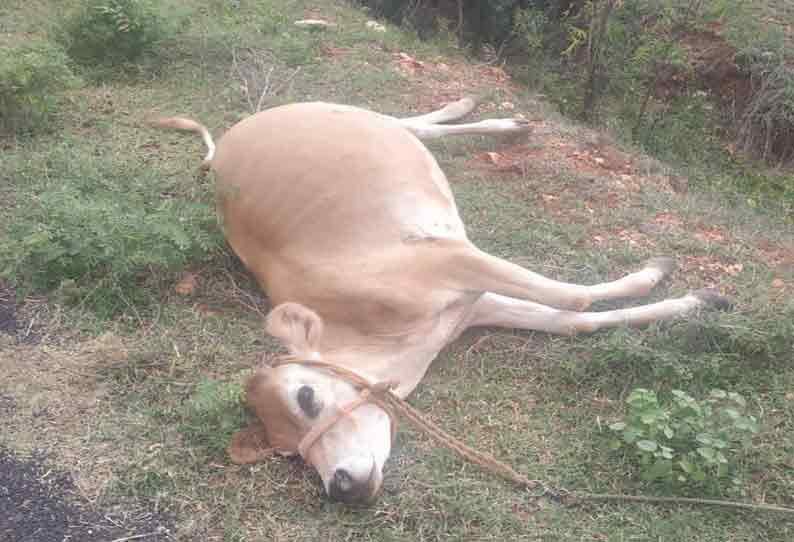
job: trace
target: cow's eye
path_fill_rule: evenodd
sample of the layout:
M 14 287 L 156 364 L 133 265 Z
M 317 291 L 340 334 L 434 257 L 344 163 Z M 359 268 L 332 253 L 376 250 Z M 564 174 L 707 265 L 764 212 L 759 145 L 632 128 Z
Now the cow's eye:
M 313 418 L 318 416 L 322 406 L 315 398 L 313 389 L 309 386 L 303 385 L 298 391 L 297 397 L 299 406 L 308 417 Z

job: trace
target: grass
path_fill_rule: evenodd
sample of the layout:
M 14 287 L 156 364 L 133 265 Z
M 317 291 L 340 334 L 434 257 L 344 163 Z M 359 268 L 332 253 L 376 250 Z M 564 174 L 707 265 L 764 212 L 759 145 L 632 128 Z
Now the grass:
M 190 203 L 211 201 L 212 185 L 194 176 L 202 153 L 199 140 L 142 128 L 140 120 L 154 113 L 185 114 L 204 121 L 217 134 L 251 111 L 240 73 L 255 87 L 253 65 L 271 66 L 279 81 L 292 77 L 277 95 L 266 95 L 265 106 L 296 100 L 320 99 L 368 106 L 386 112 L 427 111 L 431 104 L 472 92 L 484 94 L 483 116 L 524 113 L 538 125 L 519 169 L 500 173 L 479 155 L 490 150 L 506 161 L 524 142 L 498 142 L 478 137 L 433 142 L 431 148 L 450 178 L 471 237 L 480 247 L 560 279 L 591 283 L 622 275 L 653 255 L 675 254 L 683 269 L 652 295 L 653 300 L 716 284 L 737 299 L 737 310 L 643 330 L 618 329 L 587 337 L 565 338 L 502 330 L 471 331 L 440 355 L 410 401 L 450 431 L 510 462 L 530 477 L 580 491 L 664 494 L 666 489 L 643 483 L 627 459 L 608 450 L 608 424 L 624 414 L 624 398 L 634 386 L 665 391 L 678 386 L 694 395 L 715 386 L 744 393 L 763 425 L 750 454 L 741 463 L 744 486 L 721 497 L 794 505 L 794 412 L 792 227 L 771 209 L 758 209 L 702 190 L 674 191 L 668 166 L 632 155 L 629 174 L 598 166 L 591 156 L 613 152 L 614 142 L 565 121 L 528 93 L 499 86 L 489 75 L 439 45 L 422 43 L 391 28 L 383 35 L 364 30 L 365 15 L 336 2 L 243 2 L 238 12 L 222 1 L 171 0 L 168 5 L 190 17 L 168 51 L 165 69 L 68 92 L 54 132 L 2 141 L 4 164 L 0 176 L 0 230 L 7 232 L 35 190 L 45 193 L 79 171 L 82 177 L 136 183 L 135 189 Z M 19 453 L 48 448 L 56 465 L 74 472 L 83 496 L 95 506 L 135 507 L 148 502 L 176 518 L 176 540 L 514 540 L 790 541 L 794 523 L 782 517 L 682 507 L 598 504 L 566 509 L 529 496 L 466 464 L 403 425 L 387 468 L 384 495 L 371 507 L 349 508 L 325 500 L 318 477 L 298 460 L 274 458 L 246 468 L 230 464 L 223 451 L 228 434 L 243 423 L 237 396 L 240 382 L 262 354 L 278 348 L 262 331 L 261 315 L 267 304 L 250 278 L 219 242 L 184 265 L 199 278 L 194 290 L 183 296 L 173 290 L 185 269 L 141 269 L 137 284 L 147 302 L 131 300 L 109 320 L 81 305 L 69 305 L 57 293 L 29 295 L 19 307 L 20 337 L 0 350 L 0 391 L 13 397 L 17 408 L 4 427 L 0 442 Z M 0 11 L 0 26 L 19 32 L 46 28 L 49 2 L 38 0 Z M 313 8 L 339 26 L 313 35 L 292 28 L 291 21 L 306 17 Z M 403 71 L 392 54 L 401 50 L 427 63 L 423 72 Z M 243 70 L 232 67 L 232 46 Z M 498 109 L 506 101 L 515 105 L 511 113 Z

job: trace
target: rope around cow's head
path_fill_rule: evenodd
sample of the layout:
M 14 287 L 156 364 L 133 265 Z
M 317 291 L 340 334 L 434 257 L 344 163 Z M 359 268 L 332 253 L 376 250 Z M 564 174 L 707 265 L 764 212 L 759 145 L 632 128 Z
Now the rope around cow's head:
M 341 377 L 360 390 L 360 397 L 341 407 L 332 415 L 313 427 L 301 440 L 298 446 L 298 452 L 304 460 L 308 460 L 308 454 L 312 447 L 322 436 L 342 419 L 350 416 L 355 409 L 367 403 L 374 403 L 387 413 L 390 419 L 391 440 L 393 444 L 396 435 L 397 419 L 388 397 L 397 397 L 390 391 L 397 387 L 398 383 L 391 381 L 373 384 L 356 373 L 342 367 L 325 362 L 313 360 L 306 360 L 290 356 L 282 356 L 269 365 L 273 368 L 290 364 L 303 366 L 328 372 Z
M 773 505 L 720 500 L 676 497 L 663 497 L 609 494 L 574 493 L 561 488 L 554 488 L 538 480 L 529 479 L 490 454 L 472 448 L 445 431 L 393 392 L 398 385 L 395 381 L 373 383 L 353 371 L 324 361 L 304 359 L 291 356 L 282 356 L 273 361 L 270 366 L 298 365 L 328 372 L 347 381 L 361 392 L 359 398 L 340 408 L 337 413 L 308 432 L 299 443 L 298 450 L 304 459 L 315 442 L 341 419 L 348 416 L 358 407 L 369 402 L 381 407 L 390 416 L 391 436 L 393 442 L 396 434 L 397 414 L 401 414 L 417 428 L 462 458 L 529 490 L 537 490 L 531 498 L 547 497 L 555 502 L 570 506 L 589 501 L 633 502 L 655 504 L 674 504 L 707 505 L 794 514 L 794 508 Z

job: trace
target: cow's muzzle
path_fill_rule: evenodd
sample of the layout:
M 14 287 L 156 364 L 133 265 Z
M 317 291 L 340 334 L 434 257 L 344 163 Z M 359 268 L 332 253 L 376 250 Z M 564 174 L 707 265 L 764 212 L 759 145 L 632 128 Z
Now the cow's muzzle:
M 380 491 L 382 476 L 373 457 L 369 471 L 361 468 L 363 462 L 359 461 L 352 462 L 348 467 L 340 467 L 335 470 L 327 490 L 331 499 L 349 504 L 360 504 L 372 501 Z

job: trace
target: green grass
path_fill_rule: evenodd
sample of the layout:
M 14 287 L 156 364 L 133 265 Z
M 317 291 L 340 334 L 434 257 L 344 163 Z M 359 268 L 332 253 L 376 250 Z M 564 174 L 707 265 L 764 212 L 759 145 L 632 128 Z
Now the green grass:
M 253 281 L 217 240 L 165 272 L 144 266 L 133 282 L 145 302 L 129 297 L 110 320 L 54 291 L 38 290 L 20 309 L 21 322 L 40 343 L 13 345 L 0 351 L 0 390 L 14 397 L 18 408 L 6 423 L 0 442 L 15 450 L 49 448 L 56 463 L 78 474 L 83 492 L 99 506 L 126 506 L 146 500 L 176 518 L 177 540 L 433 540 L 788 541 L 794 534 L 794 521 L 777 516 L 682 507 L 601 504 L 567 508 L 538 500 L 455 458 L 403 424 L 387 468 L 384 494 L 370 507 L 350 508 L 326 500 L 318 476 L 296 459 L 273 458 L 252 466 L 232 466 L 223 452 L 229 433 L 242 425 L 243 414 L 236 399 L 240 384 L 264 352 L 277 351 L 275 342 L 264 335 L 260 314 L 267 306 Z M 741 464 L 744 486 L 717 496 L 794 506 L 794 368 L 792 362 L 794 308 L 790 296 L 769 285 L 777 278 L 792 286 L 794 268 L 766 259 L 765 242 L 792 248 L 794 230 L 773 207 L 753 208 L 745 201 L 694 188 L 684 195 L 669 191 L 662 181 L 669 168 L 648 161 L 642 188 L 614 209 L 585 205 L 619 189 L 613 176 L 576 170 L 560 156 L 528 163 L 527 175 L 497 175 L 472 164 L 472 156 L 486 150 L 502 151 L 507 144 L 476 137 L 434 142 L 430 146 L 450 178 L 471 238 L 482 248 L 556 278 L 591 283 L 622 275 L 654 255 L 673 254 L 687 267 L 651 295 L 654 301 L 706 285 L 712 278 L 689 261 L 696 257 L 744 266 L 733 275 L 717 275 L 738 302 L 734 314 L 704 314 L 686 321 L 639 330 L 617 329 L 588 337 L 560 338 L 525 331 L 473 330 L 441 354 L 410 401 L 440 424 L 473 445 L 498 455 L 532 478 L 579 491 L 665 494 L 665 489 L 642 481 L 628 459 L 609 450 L 609 424 L 624 416 L 624 399 L 632 388 L 683 389 L 694 396 L 714 386 L 744 394 L 763 427 Z M 239 12 L 223 1 L 173 0 L 168 5 L 190 17 L 167 52 L 165 69 L 70 92 L 52 133 L 5 140 L 0 175 L 0 232 L 13 231 L 34 199 L 86 182 L 94 190 L 111 185 L 135 218 L 148 197 L 186 205 L 211 205 L 212 185 L 194 174 L 203 153 L 200 141 L 180 134 L 151 131 L 140 122 L 152 114 L 184 114 L 204 121 L 216 135 L 251 111 L 239 73 L 261 85 L 263 66 L 288 84 L 264 101 L 267 107 L 293 100 L 335 100 L 392 112 L 412 110 L 427 87 L 395 70 L 391 52 L 405 51 L 422 59 L 440 58 L 441 49 L 390 29 L 384 36 L 364 30 L 365 15 L 336 2 L 243 2 Z M 526 92 L 508 98 L 529 118 L 546 119 L 554 137 L 576 142 L 595 141 L 590 131 L 567 123 Z M 21 32 L 47 25 L 48 2 L 37 1 L 0 11 L 0 26 Z M 311 6 L 338 23 L 338 28 L 311 35 L 290 27 Z M 184 265 L 199 275 L 196 291 L 186 297 L 173 292 Z M 660 213 L 676 213 L 683 225 L 657 231 L 644 229 Z M 608 231 L 647 231 L 653 245 L 630 245 Z M 557 216 L 540 204 L 540 194 L 557 194 L 570 213 Z M 727 237 L 721 243 L 695 234 L 715 227 Z M 442 85 L 457 83 L 460 73 L 435 74 Z M 350 49 L 345 55 L 329 58 L 321 51 L 329 47 Z M 74 278 L 77 288 L 93 284 L 91 276 Z M 485 102 L 509 99 L 496 90 Z M 546 136 L 536 135 L 533 143 L 542 148 Z M 680 494 L 706 496 L 692 487 Z M 242 70 L 234 70 L 232 48 Z

